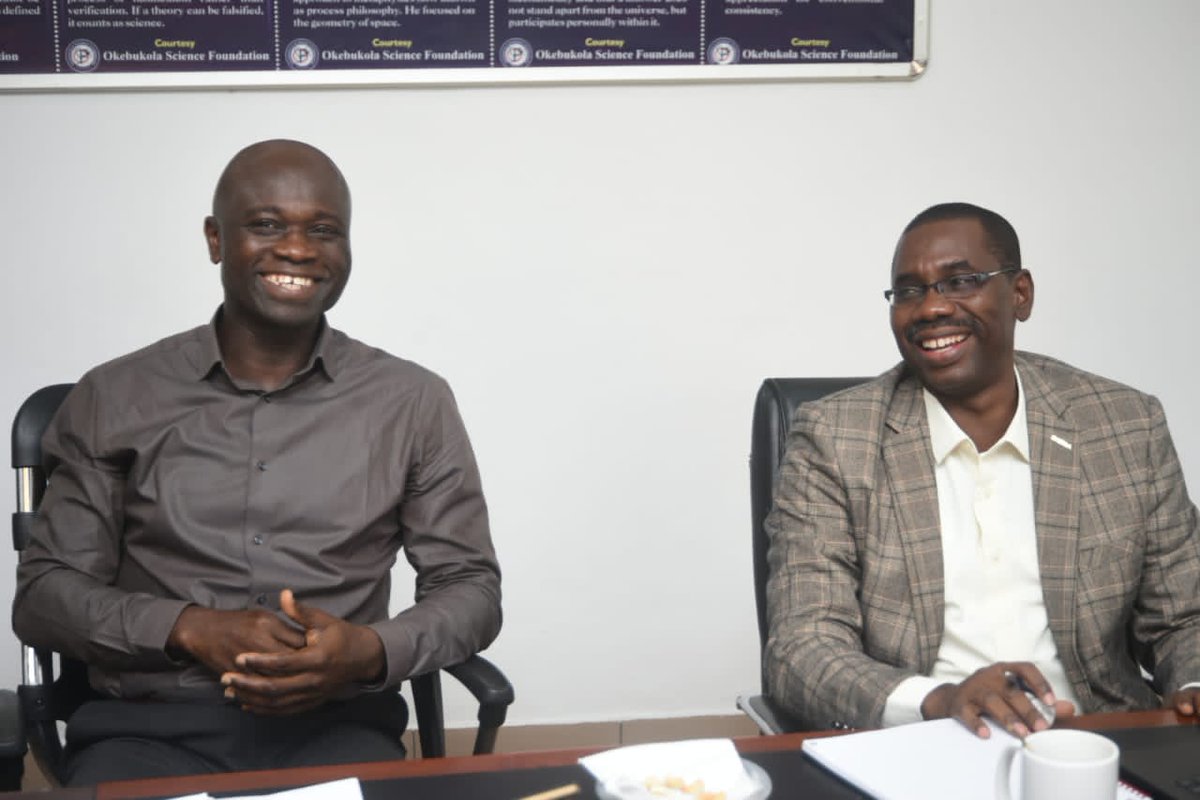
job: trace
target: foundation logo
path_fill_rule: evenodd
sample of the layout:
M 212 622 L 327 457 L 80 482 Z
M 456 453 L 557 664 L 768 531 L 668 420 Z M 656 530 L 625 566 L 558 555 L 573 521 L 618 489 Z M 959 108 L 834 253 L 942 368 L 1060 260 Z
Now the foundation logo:
M 528 41 L 520 38 L 511 38 L 502 43 L 499 50 L 499 56 L 501 64 L 506 67 L 525 67 L 532 63 L 533 57 L 532 47 Z
M 319 52 L 316 44 L 308 39 L 301 38 L 292 40 L 285 49 L 285 59 L 288 66 L 293 69 L 311 69 L 319 63 Z
M 720 65 L 736 64 L 740 59 L 740 47 L 732 38 L 722 37 L 712 40 L 707 50 L 707 60 L 709 64 Z
M 69 43 L 65 50 L 65 60 L 68 67 L 74 72 L 89 72 L 96 69 L 100 61 L 100 52 L 96 44 L 87 39 L 76 39 Z

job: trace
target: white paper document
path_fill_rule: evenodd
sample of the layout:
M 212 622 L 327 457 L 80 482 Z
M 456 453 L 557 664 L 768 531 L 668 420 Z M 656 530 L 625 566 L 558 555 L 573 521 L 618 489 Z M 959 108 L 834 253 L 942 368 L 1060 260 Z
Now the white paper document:
M 805 740 L 802 745 L 804 752 L 835 774 L 878 800 L 919 800 L 993 798 L 997 772 L 1004 751 L 1016 746 L 1019 740 L 987 719 L 992 735 L 987 739 L 979 739 L 955 719 L 941 719 L 841 736 Z M 1121 781 L 1117 793 L 1117 800 L 1148 800 L 1149 796 Z M 1019 775 L 1020 763 L 1018 758 L 1013 778 Z
M 360 784 L 358 778 L 347 778 L 334 781 L 279 791 L 274 793 L 249 795 L 244 797 L 236 797 L 222 796 L 221 800 L 363 800 Z M 214 800 L 208 793 L 182 796 L 174 800 Z
M 929 800 L 933 798 L 991 798 L 1002 754 L 1017 745 L 1017 738 L 992 725 L 992 736 L 981 740 L 955 719 L 939 719 L 879 730 L 803 741 L 804 752 L 835 774 L 879 800 Z

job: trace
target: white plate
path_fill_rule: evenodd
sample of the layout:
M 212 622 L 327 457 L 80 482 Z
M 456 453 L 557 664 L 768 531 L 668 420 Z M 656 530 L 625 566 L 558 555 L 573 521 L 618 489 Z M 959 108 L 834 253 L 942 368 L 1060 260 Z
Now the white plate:
M 751 761 L 742 758 L 742 764 L 750 780 L 751 790 L 747 793 L 736 797 L 729 795 L 727 800 L 766 800 L 770 795 L 772 784 L 770 777 L 763 768 Z M 609 789 L 604 783 L 597 781 L 596 793 L 599 800 L 643 800 L 656 797 L 643 787 L 638 787 L 635 791 L 623 792 Z M 721 791 L 720 787 L 711 787 L 708 791 Z M 679 792 L 679 797 L 685 798 L 690 796 Z

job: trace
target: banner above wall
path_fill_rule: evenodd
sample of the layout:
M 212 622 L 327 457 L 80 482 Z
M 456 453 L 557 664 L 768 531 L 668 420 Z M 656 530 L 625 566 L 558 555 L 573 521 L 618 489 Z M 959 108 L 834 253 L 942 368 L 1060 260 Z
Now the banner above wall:
M 739 80 L 915 77 L 923 72 L 927 56 L 928 0 L 0 0 L 0 90 L 247 87 L 621 81 L 626 80 Z

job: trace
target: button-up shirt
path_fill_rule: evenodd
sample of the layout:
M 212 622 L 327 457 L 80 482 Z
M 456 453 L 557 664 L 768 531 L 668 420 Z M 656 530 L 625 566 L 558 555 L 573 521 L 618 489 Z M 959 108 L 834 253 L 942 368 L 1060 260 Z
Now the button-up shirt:
M 883 719 L 885 726 L 921 720 L 920 706 L 927 694 L 942 683 L 959 683 L 979 669 L 1001 661 L 1031 661 L 1049 681 L 1057 697 L 1077 703 L 1052 639 L 1040 579 L 1025 405 L 1018 374 L 1018 406 L 1004 436 L 982 454 L 927 388 L 924 397 L 937 483 L 944 575 L 944 633 L 931 675 L 910 677 L 897 686 L 888 698 Z
M 378 632 L 387 662 L 383 686 L 462 660 L 492 642 L 500 627 L 500 580 L 476 463 L 451 393 L 445 381 L 419 366 L 362 344 L 324 325 L 308 364 L 270 393 L 235 380 L 226 372 L 213 321 L 92 370 L 79 380 L 43 439 L 46 466 L 53 473 L 28 547 L 20 558 L 13 626 L 22 640 L 87 661 L 93 686 L 109 696 L 159 699 L 222 698 L 216 676 L 199 664 L 174 662 L 163 649 L 179 614 L 189 603 L 217 609 L 278 608 L 280 590 L 291 587 L 300 601 Z M 390 571 L 401 546 L 417 573 L 415 604 L 389 618 Z

